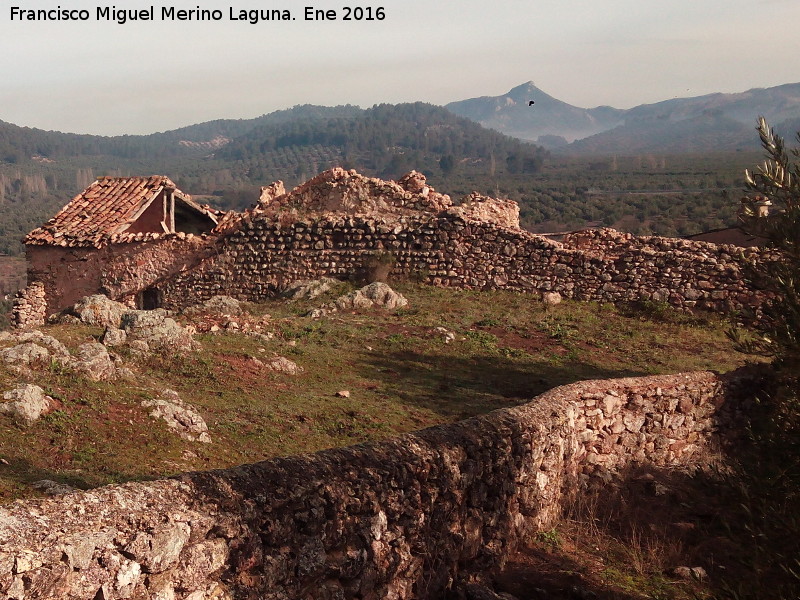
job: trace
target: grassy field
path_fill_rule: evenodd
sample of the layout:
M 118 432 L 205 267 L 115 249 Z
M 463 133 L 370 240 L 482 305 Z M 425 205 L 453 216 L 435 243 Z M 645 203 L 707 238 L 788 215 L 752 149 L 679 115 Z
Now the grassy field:
M 723 334 L 728 324 L 715 317 L 692 317 L 655 305 L 629 307 L 565 302 L 549 311 L 533 297 L 512 293 L 449 290 L 408 285 L 398 287 L 409 299 L 408 307 L 395 311 L 339 312 L 317 320 L 301 316 L 333 296 L 310 302 L 276 301 L 247 308 L 266 324 L 271 340 L 226 331 L 198 336 L 202 350 L 183 355 L 150 355 L 141 359 L 121 349 L 122 362 L 136 374 L 131 380 L 95 383 L 55 363 L 39 368 L 27 380 L 3 369 L 0 375 L 5 390 L 18 381 L 37 383 L 60 405 L 30 428 L 19 427 L 4 415 L 0 421 L 0 501 L 35 495 L 28 484 L 46 478 L 85 488 L 116 482 L 157 477 L 187 470 L 217 468 L 377 439 L 523 403 L 552 387 L 579 380 L 708 369 L 727 371 L 744 363 Z M 167 389 L 177 390 L 183 400 L 196 407 L 208 423 L 213 444 L 183 441 L 150 416 L 141 403 Z M 100 328 L 56 324 L 43 329 L 73 349 L 100 336 Z M 305 369 L 299 376 L 268 371 L 260 360 L 283 355 Z M 342 389 L 350 392 L 349 398 L 335 396 Z
M 226 329 L 228 317 L 202 315 L 193 317 L 195 324 L 216 322 L 222 329 L 197 336 L 201 350 L 181 355 L 153 354 L 139 357 L 124 348 L 118 353 L 133 376 L 111 382 L 93 382 L 55 362 L 40 366 L 26 378 L 0 366 L 0 383 L 7 390 L 19 382 L 36 383 L 58 402 L 58 408 L 27 429 L 0 414 L 0 503 L 40 494 L 31 484 L 46 478 L 83 489 L 120 481 L 151 479 L 189 470 L 222 468 L 285 454 L 303 453 L 390 436 L 527 402 L 542 391 L 579 380 L 713 369 L 722 372 L 744 365 L 745 357 L 735 352 L 725 333 L 730 323 L 713 315 L 691 316 L 654 303 L 626 306 L 565 302 L 548 310 L 534 297 L 510 292 L 476 292 L 403 284 L 394 286 L 410 300 L 403 310 L 338 311 L 318 320 L 303 315 L 351 288 L 348 283 L 313 301 L 276 301 L 247 307 L 248 315 L 233 318 L 238 323 Z M 672 563 L 695 559 L 709 546 L 704 539 L 691 546 L 673 522 L 696 522 L 716 493 L 706 482 L 674 480 L 663 483 L 669 494 L 655 499 L 633 493 L 652 490 L 651 479 L 630 476 L 630 486 L 590 497 L 568 511 L 562 524 L 550 532 L 542 532 L 533 550 L 517 555 L 497 579 L 496 587 L 514 593 L 521 600 L 540 598 L 540 588 L 552 594 L 573 593 L 570 597 L 687 599 L 708 596 L 707 584 L 679 583 L 663 574 Z M 209 426 L 212 444 L 185 441 L 152 418 L 141 404 L 166 389 L 177 391 L 184 402 L 195 406 Z M 82 343 L 97 340 L 103 330 L 81 325 L 53 325 L 42 330 L 64 342 L 72 352 Z M 285 356 L 304 369 L 293 375 L 269 371 L 263 363 L 273 356 Z M 263 325 L 260 337 L 231 331 L 250 323 Z M 707 533 L 704 528 L 688 533 L 696 537 Z M 596 596 L 573 596 L 584 589 Z

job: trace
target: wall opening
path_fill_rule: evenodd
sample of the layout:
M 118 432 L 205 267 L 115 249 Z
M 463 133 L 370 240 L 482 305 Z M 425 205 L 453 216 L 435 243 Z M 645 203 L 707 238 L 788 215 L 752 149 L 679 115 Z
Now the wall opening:
M 137 308 L 141 310 L 153 310 L 162 306 L 162 293 L 155 287 L 151 287 L 139 292 L 137 299 Z
M 174 206 L 174 221 L 173 226 L 175 231 L 190 233 L 197 235 L 208 232 L 216 226 L 216 222 L 206 214 L 197 210 L 190 206 L 184 203 L 175 201 Z

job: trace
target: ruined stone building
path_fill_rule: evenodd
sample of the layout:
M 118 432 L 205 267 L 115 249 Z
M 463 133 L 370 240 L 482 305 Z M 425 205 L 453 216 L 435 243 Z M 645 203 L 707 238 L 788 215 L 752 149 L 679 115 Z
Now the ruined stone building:
M 201 234 L 211 230 L 218 224 L 219 212 L 199 205 L 165 176 L 146 177 L 101 177 L 73 199 L 45 224 L 29 233 L 23 240 L 26 246 L 28 282 L 35 285 L 31 300 L 40 304 L 44 299 L 46 312 L 57 311 L 86 295 L 106 290 L 108 265 L 128 263 L 131 270 L 139 268 L 133 247 L 164 238 Z M 134 300 L 141 308 L 156 303 L 149 295 L 147 287 L 140 287 Z
M 269 298 L 295 280 L 329 276 L 344 278 L 357 277 L 376 256 L 391 256 L 394 277 L 408 277 L 434 285 L 481 289 L 510 289 L 534 293 L 556 291 L 569 298 L 610 302 L 645 299 L 668 302 L 676 307 L 731 310 L 760 303 L 760 296 L 743 283 L 740 270 L 741 250 L 732 246 L 656 237 L 637 237 L 609 230 L 577 232 L 558 242 L 520 229 L 517 203 L 472 193 L 456 203 L 433 189 L 421 173 L 413 172 L 392 183 L 336 167 L 287 192 L 280 181 L 262 189 L 261 199 L 244 213 L 221 213 L 195 203 L 165 176 L 100 178 L 68 204 L 52 219 L 26 236 L 29 284 L 16 301 L 15 318 L 20 326 L 39 324 L 47 315 L 64 309 L 84 296 L 99 292 L 138 308 L 181 308 L 221 293 L 252 302 Z M 761 251 L 748 248 L 746 256 Z

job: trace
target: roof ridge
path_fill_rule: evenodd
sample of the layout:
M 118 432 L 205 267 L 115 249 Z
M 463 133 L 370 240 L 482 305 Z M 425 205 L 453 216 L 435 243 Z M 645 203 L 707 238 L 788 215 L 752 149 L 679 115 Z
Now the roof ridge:
M 55 216 L 39 227 L 30 232 L 23 240 L 24 244 L 45 245 L 101 247 L 107 243 L 110 235 L 119 233 L 119 228 L 130 223 L 160 195 L 166 190 L 193 208 L 205 213 L 201 207 L 191 200 L 190 196 L 181 191 L 167 175 L 150 175 L 146 176 L 100 176 L 89 186 L 70 200 Z

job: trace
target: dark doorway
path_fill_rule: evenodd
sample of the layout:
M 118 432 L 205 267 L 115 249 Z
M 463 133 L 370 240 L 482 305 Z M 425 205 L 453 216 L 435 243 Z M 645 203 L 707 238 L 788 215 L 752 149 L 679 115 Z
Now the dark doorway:
M 138 304 L 140 309 L 145 310 L 152 310 L 161 307 L 161 295 L 158 289 L 154 287 L 146 289 L 139 293 Z

